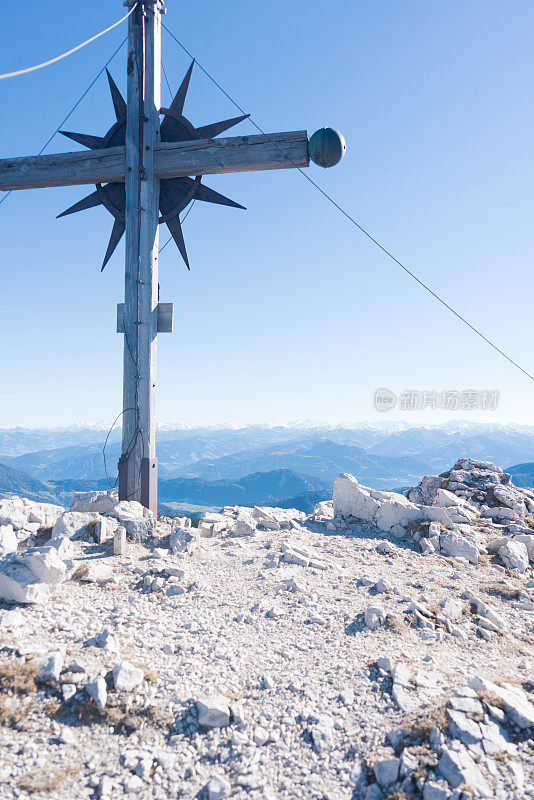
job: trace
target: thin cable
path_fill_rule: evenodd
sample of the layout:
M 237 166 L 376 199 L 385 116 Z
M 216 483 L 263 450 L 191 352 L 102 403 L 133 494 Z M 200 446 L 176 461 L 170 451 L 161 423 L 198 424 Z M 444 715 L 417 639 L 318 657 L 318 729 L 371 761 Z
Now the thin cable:
M 59 124 L 38 153 L 38 155 L 42 155 L 45 150 L 62 127 L 82 101 L 108 66 L 113 60 L 127 40 L 127 37 L 125 37 L 98 73 L 73 106 L 66 116 Z M 13 190 L 9 190 L 0 200 L 0 205 L 6 200 Z
M 86 41 L 78 45 L 66 52 L 58 56 L 40 64 L 27 68 L 7 73 L 0 74 L 0 80 L 14 77 L 32 72 L 53 64 L 65 58 L 86 46 L 97 39 L 115 28 L 128 18 L 133 12 L 137 5 L 137 2 L 125 16 L 104 30 L 100 32 Z
M 195 202 L 194 198 L 191 204 L 191 205 L 182 219 L 179 224 L 183 224 L 187 218 L 189 214 L 192 209 Z M 173 237 L 171 236 L 161 248 L 160 246 L 158 253 L 161 253 L 171 241 Z
M 127 411 L 136 409 L 125 409 L 119 413 L 112 424 L 108 432 L 102 449 L 104 465 L 105 472 L 108 483 L 111 488 L 115 488 L 117 484 L 118 476 L 114 484 L 112 484 L 108 473 L 106 455 L 105 451 L 108 443 L 109 438 L 117 422 L 122 415 Z
M 298 166 L 294 164 L 295 168 L 342 214 L 388 257 L 447 309 L 492 348 L 525 375 L 534 382 L 534 376 L 522 367 L 444 300 L 379 242 L 324 190 Z M 193 59 L 199 68 L 210 80 L 242 114 L 246 113 L 243 109 L 223 88 L 213 77 L 194 57 L 167 27 L 162 21 L 162 26 L 186 54 Z M 249 115 L 249 120 L 260 133 L 265 135 L 265 131 Z M 278 144 L 277 149 L 292 163 L 292 161 Z
M 161 67 L 168 89 L 171 99 L 172 101 L 173 94 L 164 66 L 163 61 L 161 61 Z

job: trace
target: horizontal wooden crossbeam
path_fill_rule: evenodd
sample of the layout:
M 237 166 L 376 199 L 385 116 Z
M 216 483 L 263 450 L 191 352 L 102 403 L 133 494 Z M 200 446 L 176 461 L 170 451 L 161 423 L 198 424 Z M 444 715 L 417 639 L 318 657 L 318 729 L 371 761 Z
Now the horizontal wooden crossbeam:
M 304 167 L 309 166 L 307 130 L 259 135 L 197 140 L 179 143 L 158 143 L 154 152 L 154 170 L 159 179 L 187 176 Z M 106 149 L 0 160 L 0 190 L 13 190 L 48 187 L 125 181 L 125 147 Z

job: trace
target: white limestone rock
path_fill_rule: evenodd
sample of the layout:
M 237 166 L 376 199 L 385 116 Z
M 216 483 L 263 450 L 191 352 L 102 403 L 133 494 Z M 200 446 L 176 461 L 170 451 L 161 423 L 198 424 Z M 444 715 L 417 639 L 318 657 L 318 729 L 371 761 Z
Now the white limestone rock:
M 143 506 L 140 502 L 123 500 L 113 505 L 106 514 L 106 515 L 114 518 L 123 524 L 125 520 L 134 520 L 145 517 L 148 518 L 153 518 L 154 516 L 153 512 Z
M 525 572 L 529 565 L 529 555 L 526 545 L 519 541 L 515 540 L 509 541 L 499 549 L 498 553 L 503 562 L 508 568 L 521 573 Z
M 93 681 L 88 683 L 85 687 L 86 692 L 94 701 L 100 711 L 102 712 L 106 706 L 107 702 L 107 690 L 105 678 L 99 677 Z
M 196 705 L 198 713 L 198 721 L 199 725 L 212 728 L 229 726 L 230 722 L 230 706 L 228 698 L 220 694 L 212 695 L 207 694 L 202 696 L 197 700 Z
M 440 775 L 444 777 L 452 788 L 456 788 L 464 784 L 468 786 L 480 796 L 487 797 L 491 796 L 490 788 L 477 765 L 466 749 L 453 750 L 444 746 L 441 755 L 437 769 Z
M 534 728 L 534 705 L 529 699 L 526 694 L 520 687 L 507 683 L 499 685 L 478 676 L 471 678 L 468 682 L 468 686 L 478 692 L 486 692 L 494 695 L 499 698 L 502 704 L 506 715 L 511 723 L 522 729 Z
M 100 514 L 105 514 L 111 510 L 114 505 L 118 503 L 118 494 L 116 490 L 102 491 L 73 492 L 70 505 L 70 511 L 75 512 L 88 512 Z
M 89 512 L 78 512 L 68 511 L 60 515 L 55 523 L 52 532 L 52 538 L 66 537 L 71 539 L 87 534 L 94 525 L 98 517 L 95 513 Z
M 113 680 L 116 691 L 131 691 L 140 685 L 144 679 L 144 674 L 142 670 L 136 667 L 126 660 L 113 668 Z
M 373 769 L 378 783 L 383 790 L 387 789 L 397 781 L 399 773 L 399 759 L 395 758 L 393 759 L 389 759 L 377 761 L 374 765 Z
M 534 531 L 533 533 L 514 535 L 513 541 L 522 543 L 526 547 L 528 555 L 529 561 L 534 564 Z
M 33 503 L 29 506 L 28 523 L 37 523 L 41 527 L 50 527 L 54 525 L 56 521 L 66 510 L 62 507 L 54 504 L 44 503 Z
M 403 529 L 411 522 L 418 520 L 441 522 L 448 527 L 452 527 L 452 520 L 445 508 L 434 506 L 420 506 L 411 502 L 403 495 L 393 492 L 378 491 L 360 485 L 355 477 L 347 473 L 341 473 L 334 483 L 334 496 L 333 503 L 335 515 L 345 518 L 352 517 L 373 524 L 382 532 L 404 533 Z
M 514 510 L 521 518 L 527 515 L 527 509 L 523 498 L 517 489 L 512 486 L 497 485 L 493 489 L 493 494 L 496 500 L 503 505 Z
M 488 518 L 498 522 L 503 521 L 515 520 L 519 519 L 518 513 L 513 509 L 506 507 L 502 507 L 498 506 L 494 507 L 486 507 L 481 510 L 481 517 Z
M 254 534 L 256 530 L 256 527 L 252 518 L 248 519 L 242 518 L 238 518 L 233 525 L 231 529 L 231 536 L 250 536 Z
M 319 717 L 317 722 L 311 730 L 311 734 L 316 752 L 320 754 L 326 751 L 330 751 L 334 749 L 333 720 L 328 715 L 322 714 Z
M 459 526 L 456 530 L 441 532 L 439 539 L 440 552 L 454 558 L 464 558 L 472 564 L 478 564 L 479 548 L 479 535 L 477 530 L 468 526 Z
M 437 475 L 425 475 L 421 480 L 419 484 L 407 493 L 408 499 L 413 503 L 425 505 L 432 505 L 438 491 L 441 487 L 443 479 Z
M 58 554 L 57 550 L 53 547 L 44 547 L 40 548 L 32 548 L 16 556 L 16 563 L 22 565 L 31 572 L 36 580 L 46 584 L 55 584 L 60 583 L 65 580 L 67 568 L 65 563 Z
M 22 498 L 15 496 L 0 501 L 0 525 L 11 525 L 15 531 L 23 528 L 28 521 L 29 509 L 25 504 Z
M 27 623 L 25 615 L 17 609 L 6 610 L 0 611 L 0 628 L 7 630 L 16 630 Z
M 230 784 L 223 778 L 219 776 L 211 776 L 204 788 L 207 795 L 208 800 L 222 800 L 229 795 L 231 788 Z
M 380 608 L 374 607 L 367 607 L 364 612 L 364 619 L 366 627 L 371 630 L 375 630 L 385 623 L 385 614 Z
M 75 550 L 72 540 L 67 537 L 59 537 L 48 540 L 47 547 L 55 549 L 59 557 L 63 560 L 68 560 L 73 557 Z
M 1 558 L 11 553 L 16 553 L 18 546 L 18 540 L 13 528 L 12 525 L 0 525 L 0 558 Z
M 29 569 L 13 561 L 0 566 L 0 599 L 9 602 L 27 604 L 41 604 L 46 602 L 50 596 L 50 589 L 49 585 L 39 582 Z
M 200 538 L 196 528 L 180 528 L 180 527 L 173 530 L 169 537 L 170 549 L 173 554 L 193 553 L 200 543 Z
M 96 583 L 101 584 L 110 582 L 114 580 L 113 568 L 111 566 L 100 561 L 87 562 L 87 569 L 81 577 L 82 582 Z
M 45 682 L 58 682 L 59 680 L 64 663 L 65 655 L 61 650 L 55 650 L 38 659 L 38 663 L 40 664 L 39 675 L 39 679 Z

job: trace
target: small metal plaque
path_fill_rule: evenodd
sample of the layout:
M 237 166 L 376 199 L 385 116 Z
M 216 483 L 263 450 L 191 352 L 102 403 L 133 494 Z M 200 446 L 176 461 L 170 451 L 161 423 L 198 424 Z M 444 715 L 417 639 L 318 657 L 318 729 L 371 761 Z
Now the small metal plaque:
M 159 303 L 157 309 L 157 333 L 173 333 L 173 303 Z M 124 303 L 119 303 L 117 306 L 117 333 L 124 333 Z

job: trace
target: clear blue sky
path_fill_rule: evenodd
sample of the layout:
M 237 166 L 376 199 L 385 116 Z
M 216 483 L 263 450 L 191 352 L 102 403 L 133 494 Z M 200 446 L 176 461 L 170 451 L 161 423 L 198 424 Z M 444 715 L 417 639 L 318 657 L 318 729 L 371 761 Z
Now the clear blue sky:
M 532 341 L 534 180 L 533 73 L 534 4 L 529 0 L 455 0 L 305 1 L 254 3 L 236 0 L 231 4 L 169 0 L 165 23 L 267 131 L 314 129 L 328 123 L 344 132 L 349 149 L 343 164 L 327 172 L 312 165 L 309 173 L 395 254 L 532 373 L 534 366 Z M 197 203 L 183 226 L 193 270 L 188 274 L 173 245 L 162 253 L 160 265 L 161 300 L 175 302 L 175 334 L 159 336 L 157 411 L 159 422 L 218 423 L 313 418 L 329 421 L 376 419 L 372 401 L 375 388 L 430 390 L 498 389 L 502 396 L 498 412 L 454 414 L 472 420 L 532 422 L 534 385 L 489 349 L 371 245 L 294 170 L 212 177 L 205 182 L 249 208 L 246 212 Z M 122 337 L 115 333 L 115 305 L 123 296 L 123 247 L 119 247 L 102 275 L 99 270 L 113 220 L 102 207 L 56 221 L 55 215 L 88 193 L 85 186 L 14 192 L 0 208 L 0 316 L 1 356 L 0 427 L 66 424 L 114 418 L 121 408 Z M 1 151 L 5 157 L 36 153 L 126 33 L 124 25 L 63 62 L 27 76 L 0 82 L 2 102 Z M 24 67 L 57 55 L 118 19 L 124 12 L 120 1 L 29 3 L 4 5 L 2 16 L 0 73 Z M 197 69 L 191 83 L 186 113 L 198 125 L 236 115 L 235 109 Z M 114 118 L 104 76 L 64 127 L 103 135 Z M 190 61 L 164 31 L 162 60 L 175 90 Z M 448 414 L 431 411 L 396 415 L 414 421 L 441 422 Z M 110 66 L 119 87 L 125 88 L 125 48 Z M 47 153 L 76 149 L 74 144 L 57 135 Z M 253 132 L 245 122 L 234 133 Z

